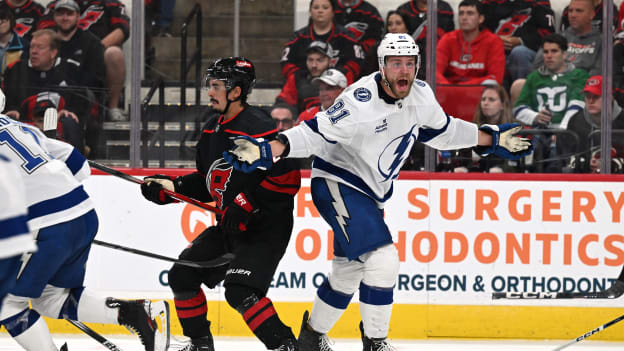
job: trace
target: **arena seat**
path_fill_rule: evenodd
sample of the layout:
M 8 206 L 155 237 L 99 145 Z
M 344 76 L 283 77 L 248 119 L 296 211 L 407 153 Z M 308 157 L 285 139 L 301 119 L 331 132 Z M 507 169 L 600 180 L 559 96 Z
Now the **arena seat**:
M 484 85 L 454 85 L 438 84 L 436 87 L 436 96 L 438 101 L 444 110 L 448 115 L 468 121 L 472 121 L 476 107 L 477 108 Z

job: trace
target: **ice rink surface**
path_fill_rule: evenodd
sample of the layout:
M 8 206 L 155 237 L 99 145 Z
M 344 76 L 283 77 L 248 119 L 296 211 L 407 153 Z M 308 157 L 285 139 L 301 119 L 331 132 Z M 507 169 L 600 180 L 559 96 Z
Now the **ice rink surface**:
M 539 341 L 495 340 L 421 340 L 415 341 L 391 340 L 391 344 L 399 351 L 413 350 L 418 351 L 498 351 L 543 351 L 552 350 L 570 340 Z M 215 351 L 260 351 L 265 350 L 262 344 L 257 339 L 249 338 L 216 337 L 215 342 Z M 59 348 L 62 343 L 67 342 L 69 351 L 101 351 L 107 349 L 96 341 L 88 337 L 74 334 L 56 334 L 54 338 Z M 624 350 L 624 343 L 605 342 L 585 340 L 569 347 L 564 350 L 586 350 L 607 351 Z M 144 350 L 137 337 L 121 335 L 107 335 L 106 338 L 117 345 L 122 351 L 142 351 Z M 361 340 L 352 339 L 336 339 L 332 348 L 336 351 L 362 351 Z M 0 351 L 18 351 L 22 349 L 5 333 L 1 333 L 0 338 Z M 169 350 L 173 351 L 181 349 L 185 344 L 181 337 L 176 337 L 176 339 L 172 338 Z

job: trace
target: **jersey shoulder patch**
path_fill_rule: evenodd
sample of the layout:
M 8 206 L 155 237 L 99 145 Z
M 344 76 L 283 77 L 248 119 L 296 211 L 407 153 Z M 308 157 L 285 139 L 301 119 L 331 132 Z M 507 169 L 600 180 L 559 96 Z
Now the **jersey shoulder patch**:
M 416 84 L 421 87 L 425 87 L 426 85 L 426 83 L 420 80 L 416 79 L 414 80 L 415 84 Z
M 355 89 L 353 93 L 355 99 L 361 102 L 366 102 L 371 100 L 372 96 L 372 94 L 370 90 L 364 87 L 360 87 L 360 88 Z

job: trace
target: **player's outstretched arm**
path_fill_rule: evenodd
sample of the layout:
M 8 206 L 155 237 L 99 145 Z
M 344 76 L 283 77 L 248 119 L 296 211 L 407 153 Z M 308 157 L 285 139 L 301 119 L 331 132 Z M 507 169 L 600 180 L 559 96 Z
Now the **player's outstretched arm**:
M 235 146 L 230 150 L 225 151 L 222 157 L 237 170 L 246 173 L 250 173 L 258 169 L 268 170 L 272 167 L 274 157 L 278 157 L 282 156 L 287 146 L 277 140 L 269 142 L 264 140 L 254 138 L 247 136 L 236 137 L 234 141 Z
M 518 123 L 507 123 L 500 125 L 482 125 L 479 129 L 479 144 L 474 148 L 477 153 L 482 156 L 486 156 L 490 154 L 494 154 L 505 159 L 517 160 L 530 154 L 533 149 L 533 145 L 529 139 L 520 137 L 515 137 L 514 134 L 518 133 L 522 128 Z

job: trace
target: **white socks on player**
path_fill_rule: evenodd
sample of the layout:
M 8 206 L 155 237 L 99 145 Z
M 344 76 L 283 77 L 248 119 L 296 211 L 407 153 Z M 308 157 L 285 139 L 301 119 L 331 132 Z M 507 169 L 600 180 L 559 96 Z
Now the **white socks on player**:
M 13 338 L 16 341 L 27 351 L 58 351 L 57 347 L 54 344 L 47 326 L 44 320 L 40 317 L 37 321 L 21 334 Z
M 78 319 L 83 322 L 93 323 L 114 324 L 118 324 L 118 308 L 108 308 L 105 303 L 106 297 L 98 295 L 93 291 L 87 288 L 85 288 L 81 296 L 78 306 Z

